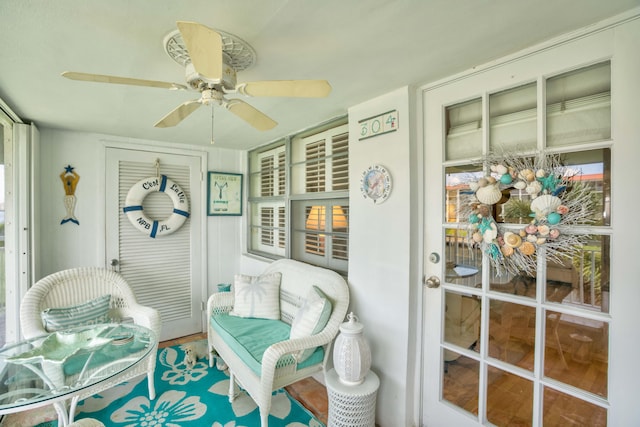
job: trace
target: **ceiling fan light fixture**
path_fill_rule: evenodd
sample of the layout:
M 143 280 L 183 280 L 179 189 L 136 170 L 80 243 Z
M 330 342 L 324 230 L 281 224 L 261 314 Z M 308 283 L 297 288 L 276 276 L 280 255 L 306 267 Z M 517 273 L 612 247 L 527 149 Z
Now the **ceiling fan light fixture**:
M 199 91 L 206 87 L 223 86 L 228 91 L 235 90 L 236 84 L 237 83 L 235 70 L 226 63 L 222 63 L 222 73 L 220 78 L 208 78 L 198 73 L 192 63 L 188 62 L 185 67 L 186 81 L 192 89 Z
M 215 89 L 207 89 L 202 91 L 201 96 L 201 100 L 202 104 L 206 105 L 210 105 L 214 103 L 221 105 L 223 100 L 223 94 L 219 91 Z

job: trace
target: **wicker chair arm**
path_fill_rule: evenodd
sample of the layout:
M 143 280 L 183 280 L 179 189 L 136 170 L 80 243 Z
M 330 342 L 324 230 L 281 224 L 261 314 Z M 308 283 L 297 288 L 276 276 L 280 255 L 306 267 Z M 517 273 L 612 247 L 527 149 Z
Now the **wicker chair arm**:
M 40 307 L 39 303 L 41 296 L 44 292 L 40 291 L 36 291 L 26 294 L 21 303 L 20 314 L 20 322 L 22 333 L 25 339 L 29 339 L 46 334 L 47 332 L 44 327 L 40 314 Z
M 232 310 L 234 303 L 234 294 L 231 292 L 218 292 L 220 293 L 215 293 L 210 296 L 207 303 L 207 318 L 210 318 L 214 314 L 228 313 Z
M 278 361 L 284 356 L 308 349 L 327 345 L 332 341 L 332 337 L 330 333 L 323 331 L 321 333 L 307 337 L 296 338 L 278 342 L 268 347 L 263 355 L 262 362 L 262 375 L 261 382 L 266 385 L 267 384 L 271 387 L 275 374 Z
M 24 339 L 30 339 L 38 337 L 49 333 L 44 327 L 41 321 L 39 325 L 35 322 L 29 322 L 29 325 L 21 324 L 21 328 Z
M 133 323 L 149 328 L 156 334 L 157 338 L 159 338 L 161 330 L 161 317 L 158 311 L 150 307 L 141 305 L 136 303 L 137 304 L 132 304 L 127 307 L 124 307 L 114 310 L 121 318 L 126 318 L 128 317 L 133 319 Z

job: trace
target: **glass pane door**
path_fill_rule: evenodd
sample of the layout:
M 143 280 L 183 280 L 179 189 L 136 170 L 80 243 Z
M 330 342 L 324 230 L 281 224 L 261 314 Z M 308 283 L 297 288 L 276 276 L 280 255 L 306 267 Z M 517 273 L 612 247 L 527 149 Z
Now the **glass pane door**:
M 7 288 L 7 268 L 6 255 L 8 250 L 13 242 L 9 238 L 9 248 L 7 245 L 5 237 L 7 234 L 5 225 L 7 218 L 5 214 L 6 210 L 7 202 L 13 202 L 10 198 L 13 193 L 10 188 L 5 188 L 7 184 L 12 181 L 8 178 L 9 170 L 5 168 L 5 164 L 10 162 L 13 152 L 13 144 L 12 140 L 13 126 L 13 122 L 0 110 L 0 347 L 9 342 L 16 339 L 18 334 L 14 326 L 13 333 L 8 331 L 7 325 L 14 323 L 17 316 L 17 303 L 16 299 L 18 284 L 9 282 L 9 288 Z M 9 300 L 9 307 L 7 307 L 7 300 Z M 7 320 L 9 315 L 9 323 Z
M 444 413 L 456 425 L 477 425 L 520 426 L 607 425 L 610 410 L 609 361 L 611 318 L 609 314 L 610 297 L 611 197 L 610 99 L 610 63 L 606 62 L 562 74 L 536 79 L 514 87 L 489 91 L 478 97 L 424 109 L 428 122 L 434 123 L 438 114 L 442 115 L 441 135 L 431 135 L 442 142 L 440 177 L 430 170 L 426 175 L 427 182 L 442 182 L 441 201 L 426 200 L 427 248 L 435 234 L 441 239 L 430 247 L 442 247 L 442 274 L 439 295 L 425 302 L 427 309 L 439 310 L 441 321 L 431 337 L 439 337 L 438 352 L 426 360 L 431 379 L 437 377 L 437 404 L 426 402 L 424 406 Z M 586 119 L 584 133 L 572 127 L 581 119 L 565 118 L 558 104 L 571 103 L 572 113 L 601 118 L 597 123 Z M 578 109 L 568 99 L 580 98 L 581 105 Z M 440 213 L 429 204 L 433 203 L 442 207 Z M 578 113 L 584 109 L 595 113 Z
M 6 297 L 7 293 L 5 276 L 5 190 L 4 147 L 4 136 L 5 128 L 0 120 L 0 154 L 2 157 L 0 160 L 0 348 L 6 343 Z

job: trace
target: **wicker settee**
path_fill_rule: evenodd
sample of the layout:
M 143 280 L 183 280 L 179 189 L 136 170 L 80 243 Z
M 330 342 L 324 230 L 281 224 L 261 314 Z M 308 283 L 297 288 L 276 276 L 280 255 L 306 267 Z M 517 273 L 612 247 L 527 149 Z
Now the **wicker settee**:
M 237 293 L 238 275 L 232 291 L 215 293 L 208 299 L 208 341 L 210 348 L 222 358 L 228 367 L 231 379 L 229 397 L 232 401 L 236 395 L 236 383 L 246 391 L 259 407 L 262 427 L 267 427 L 271 402 L 272 392 L 323 370 L 328 359 L 330 345 L 346 315 L 349 303 L 349 293 L 346 281 L 336 272 L 292 260 L 283 259 L 274 262 L 267 267 L 260 277 L 266 277 L 280 274 L 279 299 L 280 318 L 272 320 L 250 318 L 239 318 L 231 315 L 242 295 Z M 291 338 L 287 332 L 296 328 L 296 315 L 300 320 L 301 306 L 307 307 L 311 292 L 317 291 L 318 287 L 332 306 L 326 324 L 322 329 L 308 336 Z M 240 323 L 244 334 L 257 334 L 247 340 L 253 344 L 257 340 L 266 340 L 261 350 L 248 354 L 239 336 L 234 335 L 233 328 L 224 326 L 224 319 L 234 324 Z M 270 336 L 271 331 L 266 329 L 251 329 L 259 322 L 266 322 L 267 328 L 284 330 L 284 334 L 270 342 L 265 336 Z M 302 362 L 298 355 L 305 351 L 313 354 Z M 209 362 L 213 366 L 213 356 Z

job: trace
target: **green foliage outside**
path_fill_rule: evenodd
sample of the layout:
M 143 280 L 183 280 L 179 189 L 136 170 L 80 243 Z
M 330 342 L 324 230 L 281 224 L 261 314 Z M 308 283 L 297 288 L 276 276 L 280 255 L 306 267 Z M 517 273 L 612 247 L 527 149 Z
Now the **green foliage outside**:
M 502 216 L 504 221 L 510 223 L 528 223 L 532 219 L 529 215 L 531 212 L 530 205 L 531 201 L 528 199 L 521 199 L 516 197 L 512 197 L 508 202 L 503 205 Z

